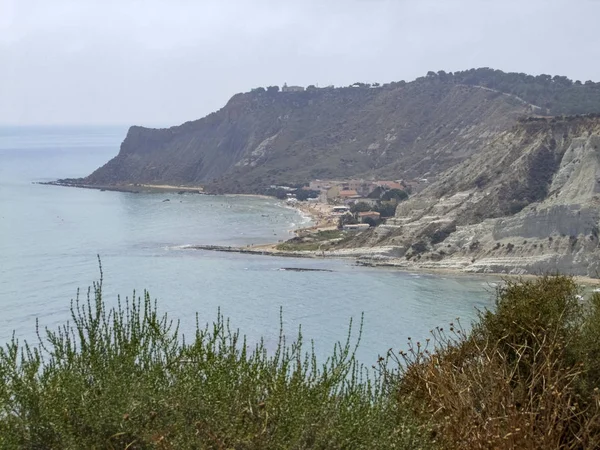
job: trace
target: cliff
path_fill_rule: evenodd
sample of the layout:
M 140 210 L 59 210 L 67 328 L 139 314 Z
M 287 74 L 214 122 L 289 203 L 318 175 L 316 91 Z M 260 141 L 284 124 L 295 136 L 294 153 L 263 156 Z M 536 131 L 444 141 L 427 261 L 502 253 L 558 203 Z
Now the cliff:
M 304 183 L 318 178 L 373 177 L 408 178 L 438 174 L 477 153 L 514 125 L 519 117 L 531 112 L 531 107 L 521 100 L 486 89 L 436 81 L 416 81 L 411 83 L 396 83 L 377 88 L 355 87 L 332 89 L 312 89 L 301 92 L 254 92 L 235 95 L 224 108 L 202 119 L 167 129 L 131 128 L 122 144 L 118 156 L 80 182 L 87 185 L 115 186 L 132 183 L 193 185 L 206 185 L 211 191 L 259 193 L 272 184 Z
M 357 238 L 352 246 L 385 248 L 378 258 L 389 264 L 409 267 L 458 269 L 471 272 L 538 273 L 553 271 L 596 277 L 600 274 L 600 247 L 599 243 L 600 211 L 600 116 L 523 120 L 511 130 L 503 133 L 487 148 L 440 175 L 436 183 L 398 207 L 395 220 Z

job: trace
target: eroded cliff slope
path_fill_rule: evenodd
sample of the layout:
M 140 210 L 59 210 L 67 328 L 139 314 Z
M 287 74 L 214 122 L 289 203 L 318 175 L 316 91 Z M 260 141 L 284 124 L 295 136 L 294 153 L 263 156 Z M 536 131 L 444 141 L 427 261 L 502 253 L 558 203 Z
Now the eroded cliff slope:
M 167 129 L 148 129 L 134 126 L 130 129 L 117 157 L 80 182 L 90 185 L 116 185 L 134 183 L 204 185 L 215 192 L 260 192 L 272 184 L 301 183 L 320 178 L 338 178 L 359 176 L 400 178 L 437 174 L 479 152 L 516 123 L 517 119 L 531 111 L 531 106 L 516 98 L 481 88 L 429 80 L 409 83 L 398 83 L 376 88 L 361 87 L 333 89 L 313 89 L 301 92 L 253 92 L 234 96 L 224 108 L 202 119 Z
M 481 152 L 443 173 L 433 185 L 398 208 L 396 218 L 387 224 L 361 236 L 351 245 L 384 248 L 383 259 L 395 265 L 436 268 L 449 268 L 477 272 L 538 273 L 553 271 L 596 277 L 600 275 L 599 229 L 600 225 L 600 116 L 524 120 L 512 130 L 503 133 Z

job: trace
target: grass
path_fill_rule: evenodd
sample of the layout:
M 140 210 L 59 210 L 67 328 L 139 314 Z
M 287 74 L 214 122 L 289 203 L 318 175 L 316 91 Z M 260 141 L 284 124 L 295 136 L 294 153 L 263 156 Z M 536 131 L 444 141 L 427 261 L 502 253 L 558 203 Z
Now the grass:
M 373 370 L 360 366 L 354 356 L 363 326 L 354 334 L 350 323 L 347 340 L 335 346 L 326 362 L 318 362 L 310 345 L 305 344 L 300 329 L 294 341 L 287 341 L 282 329 L 276 351 L 268 352 L 262 342 L 252 347 L 220 314 L 210 327 L 198 327 L 190 340 L 179 335 L 177 324 L 159 313 L 147 292 L 108 309 L 102 296 L 102 279 L 92 287 L 83 301 L 78 298 L 71 303 L 72 320 L 59 329 L 40 331 L 40 343 L 35 346 L 13 340 L 0 349 L 0 448 L 15 449 L 314 449 L 458 449 L 583 449 L 600 448 L 600 296 L 594 294 L 589 302 L 581 302 L 577 286 L 570 277 L 555 276 L 523 281 L 509 281 L 497 292 L 496 311 L 482 311 L 468 334 L 458 321 L 446 329 L 436 328 L 425 342 L 409 342 L 406 351 L 388 353 Z

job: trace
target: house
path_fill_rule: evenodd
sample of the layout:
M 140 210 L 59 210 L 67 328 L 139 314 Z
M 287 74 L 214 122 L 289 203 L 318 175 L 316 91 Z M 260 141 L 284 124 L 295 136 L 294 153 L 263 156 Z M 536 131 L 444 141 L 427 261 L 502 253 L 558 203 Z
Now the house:
M 311 190 L 320 191 L 325 191 L 329 190 L 332 186 L 332 182 L 328 180 L 314 180 L 309 183 L 309 187 Z
M 372 190 L 371 183 L 361 179 L 357 180 L 347 180 L 338 182 L 340 186 L 341 186 L 343 190 L 354 190 L 363 196 L 368 194 Z
M 343 230 L 347 230 L 360 231 L 370 228 L 370 225 L 365 223 L 366 224 L 347 224 L 343 226 Z
M 338 195 L 341 199 L 346 200 L 356 198 L 360 198 L 360 196 L 357 192 L 356 190 L 350 189 L 343 189 L 345 190 L 340 190 Z
M 401 181 L 404 190 L 408 190 L 413 194 L 421 192 L 428 184 L 428 180 L 426 179 L 421 179 L 417 180 L 405 180 Z
M 379 199 L 360 197 L 361 198 L 356 198 L 352 199 L 352 204 L 365 203 L 371 206 L 371 207 L 376 206 L 379 201 Z
M 403 186 L 399 182 L 393 181 L 376 181 L 374 184 L 378 186 L 384 187 L 391 190 L 392 189 L 396 189 L 403 190 Z

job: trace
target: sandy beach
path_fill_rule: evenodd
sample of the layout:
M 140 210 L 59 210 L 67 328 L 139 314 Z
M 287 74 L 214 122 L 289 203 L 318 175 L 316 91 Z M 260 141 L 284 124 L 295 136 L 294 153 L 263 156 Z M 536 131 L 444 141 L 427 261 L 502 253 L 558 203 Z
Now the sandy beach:
M 338 218 L 334 216 L 332 210 L 333 206 L 331 205 L 319 202 L 300 202 L 292 206 L 308 216 L 313 220 L 314 225 L 296 230 L 296 232 L 309 231 L 317 231 L 327 229 L 332 229 L 337 227 L 337 222 Z

